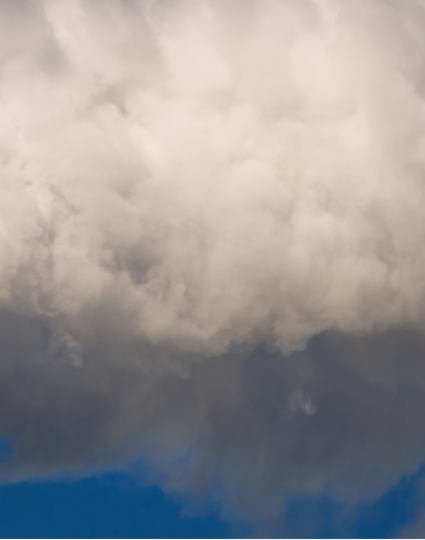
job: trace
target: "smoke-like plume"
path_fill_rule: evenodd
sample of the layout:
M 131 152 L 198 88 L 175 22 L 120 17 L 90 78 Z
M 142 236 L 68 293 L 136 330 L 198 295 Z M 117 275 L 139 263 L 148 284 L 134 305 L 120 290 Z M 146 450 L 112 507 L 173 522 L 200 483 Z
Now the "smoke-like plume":
M 259 518 L 278 515 L 287 493 L 317 491 L 327 485 L 339 495 L 373 496 L 419 465 L 425 448 L 425 430 L 419 421 L 418 408 L 425 403 L 424 342 L 425 300 L 425 4 L 418 0 L 247 0 L 38 0 L 0 1 L 0 306 L 1 310 L 0 430 L 14 439 L 19 450 L 3 467 L 4 478 L 78 471 L 117 464 L 142 456 L 164 473 L 169 490 L 193 490 L 218 483 L 230 507 L 242 508 L 240 485 L 248 483 L 246 506 L 260 492 L 265 505 L 256 504 Z M 173 459 L 182 453 L 191 457 L 184 467 L 175 478 Z M 366 484 L 367 472 L 377 469 L 381 475 L 373 487 Z M 155 458 L 145 448 L 155 445 Z M 352 475 L 353 466 L 365 474 Z

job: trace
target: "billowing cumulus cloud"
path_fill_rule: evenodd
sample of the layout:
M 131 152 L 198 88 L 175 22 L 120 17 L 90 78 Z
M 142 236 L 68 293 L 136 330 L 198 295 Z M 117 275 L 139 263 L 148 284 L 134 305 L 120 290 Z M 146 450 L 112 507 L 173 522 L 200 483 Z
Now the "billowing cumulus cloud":
M 34 475 L 80 473 L 144 458 L 170 491 L 221 493 L 225 513 L 241 515 L 255 508 L 259 520 L 280 516 L 285 496 L 327 490 L 340 499 L 374 498 L 402 475 L 411 473 L 424 461 L 425 433 L 420 413 L 425 403 L 424 343 L 425 305 L 425 37 L 425 4 L 418 0 L 335 1 L 331 0 L 38 0 L 0 1 L 0 387 L 0 430 L 17 445 L 1 471 L 6 480 Z

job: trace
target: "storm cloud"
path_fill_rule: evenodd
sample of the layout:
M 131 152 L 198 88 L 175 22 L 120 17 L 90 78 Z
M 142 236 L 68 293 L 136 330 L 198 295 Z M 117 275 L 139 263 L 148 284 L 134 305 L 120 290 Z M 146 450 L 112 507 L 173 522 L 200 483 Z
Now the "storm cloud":
M 344 502 L 371 500 L 424 464 L 425 428 L 422 418 L 425 402 L 425 211 L 425 4 L 418 0 L 375 0 L 362 3 L 352 0 L 107 0 L 96 3 L 85 0 L 0 1 L 0 431 L 12 444 L 0 468 L 4 482 L 32 477 L 82 475 L 139 461 L 149 464 L 153 480 L 171 493 L 204 494 L 221 501 L 223 514 L 261 522 L 279 518 L 288 497 L 325 492 Z

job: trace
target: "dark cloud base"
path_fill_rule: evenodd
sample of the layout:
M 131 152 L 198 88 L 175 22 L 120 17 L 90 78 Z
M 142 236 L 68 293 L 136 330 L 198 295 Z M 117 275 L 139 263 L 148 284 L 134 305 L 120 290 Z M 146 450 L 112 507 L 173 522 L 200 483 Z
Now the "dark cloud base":
M 295 497 L 326 495 L 343 504 L 372 502 L 406 475 L 412 474 L 423 463 L 425 450 L 425 424 L 422 419 L 425 406 L 425 338 L 419 333 L 404 329 L 378 335 L 352 337 L 329 333 L 313 337 L 305 351 L 285 357 L 264 347 L 236 350 L 220 357 L 198 362 L 192 357 L 190 366 L 177 373 L 156 369 L 154 361 L 165 362 L 169 353 L 140 348 L 140 362 L 134 353 L 118 358 L 100 347 L 86 350 L 82 367 L 75 367 L 65 355 L 49 353 L 49 334 L 42 322 L 2 311 L 0 322 L 0 432 L 12 442 L 12 448 L 2 462 L 1 473 L 4 482 L 34 477 L 83 476 L 97 470 L 123 468 L 139 460 L 149 464 L 151 482 L 159 483 L 168 493 L 183 494 L 195 500 L 205 497 L 222 503 L 222 516 L 256 522 L 273 523 L 282 515 L 285 501 Z M 152 354 L 152 368 L 147 371 L 145 358 Z

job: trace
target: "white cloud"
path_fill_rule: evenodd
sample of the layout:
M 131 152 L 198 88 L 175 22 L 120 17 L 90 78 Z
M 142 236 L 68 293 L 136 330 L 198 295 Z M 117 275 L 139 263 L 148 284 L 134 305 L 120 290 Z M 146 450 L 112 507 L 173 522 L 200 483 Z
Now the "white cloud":
M 302 347 L 316 333 L 332 329 L 356 332 L 412 323 L 422 325 L 425 263 L 421 252 L 425 226 L 422 208 L 425 122 L 421 82 L 424 50 L 422 46 L 423 9 L 416 3 L 370 2 L 367 6 L 348 2 L 280 2 L 222 3 L 218 1 L 137 3 L 113 0 L 97 5 L 81 0 L 38 1 L 37 31 L 22 37 L 12 54 L 4 55 L 0 93 L 4 115 L 0 124 L 2 219 L 0 287 L 5 308 L 50 318 L 54 327 L 83 343 L 91 329 L 81 322 L 88 311 L 93 318 L 112 294 L 121 298 L 114 308 L 127 323 L 129 334 L 187 352 L 220 353 L 234 344 L 268 341 L 286 352 Z M 31 14 L 22 13 L 22 26 Z

